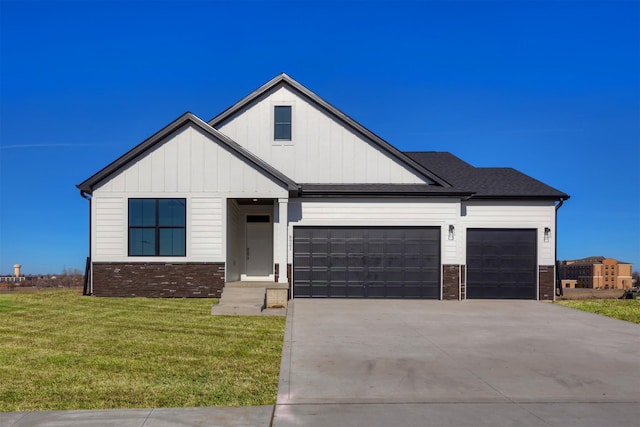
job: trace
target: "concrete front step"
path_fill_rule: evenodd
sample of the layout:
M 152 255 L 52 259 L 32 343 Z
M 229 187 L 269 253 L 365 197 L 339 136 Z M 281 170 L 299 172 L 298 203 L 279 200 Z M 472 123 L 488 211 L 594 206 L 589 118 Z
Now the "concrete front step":
M 236 282 L 229 282 L 225 283 L 224 290 L 235 288 L 275 288 L 282 289 L 282 288 L 286 289 L 289 287 L 287 283 L 281 283 L 265 281 L 238 281 Z
M 225 284 L 221 297 L 218 304 L 213 306 L 211 312 L 212 315 L 286 315 L 286 309 L 282 308 L 276 309 L 265 309 L 266 288 L 287 289 L 289 285 L 270 282 L 235 282 Z
M 243 307 L 239 307 L 221 306 L 217 305 L 212 307 L 211 314 L 219 316 L 286 316 L 287 312 L 287 309 L 270 309 L 256 310 L 255 308 Z

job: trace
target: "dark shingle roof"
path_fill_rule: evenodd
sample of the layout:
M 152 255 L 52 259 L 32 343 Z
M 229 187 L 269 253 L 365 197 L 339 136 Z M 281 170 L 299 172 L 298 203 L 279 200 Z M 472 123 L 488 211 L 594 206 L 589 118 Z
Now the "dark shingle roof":
M 535 198 L 560 200 L 569 198 L 568 195 L 512 168 L 477 168 L 467 163 L 450 153 L 446 152 L 406 152 L 408 156 L 426 168 L 453 185 L 454 189 L 474 192 L 473 198 Z
M 434 185 L 420 184 L 312 184 L 309 183 L 305 184 L 301 184 L 301 196 L 337 196 L 341 195 L 360 196 L 384 196 L 391 197 L 395 196 L 399 197 L 418 196 L 445 197 L 468 197 L 473 194 L 467 191 Z

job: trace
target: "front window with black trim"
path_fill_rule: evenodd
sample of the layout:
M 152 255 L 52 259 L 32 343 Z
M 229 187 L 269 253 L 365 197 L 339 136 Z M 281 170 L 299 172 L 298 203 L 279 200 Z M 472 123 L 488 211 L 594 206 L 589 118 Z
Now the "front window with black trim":
M 129 199 L 129 256 L 186 256 L 186 199 Z
M 292 137 L 292 106 L 275 106 L 274 115 L 274 140 L 280 140 L 291 141 Z

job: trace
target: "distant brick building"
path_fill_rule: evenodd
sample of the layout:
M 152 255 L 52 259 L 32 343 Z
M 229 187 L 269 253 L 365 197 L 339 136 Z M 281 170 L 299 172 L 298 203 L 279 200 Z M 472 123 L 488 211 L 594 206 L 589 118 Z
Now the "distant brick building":
M 632 264 L 601 256 L 572 260 L 558 261 L 558 274 L 563 288 L 571 288 L 578 287 L 598 289 L 628 289 L 632 287 Z

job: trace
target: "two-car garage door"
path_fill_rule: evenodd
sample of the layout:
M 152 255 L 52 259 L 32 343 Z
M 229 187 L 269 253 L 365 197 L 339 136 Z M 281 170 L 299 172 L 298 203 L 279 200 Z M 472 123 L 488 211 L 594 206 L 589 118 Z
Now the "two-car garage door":
M 294 275 L 294 297 L 377 298 L 425 298 L 436 299 L 440 297 L 440 227 L 294 227 Z

